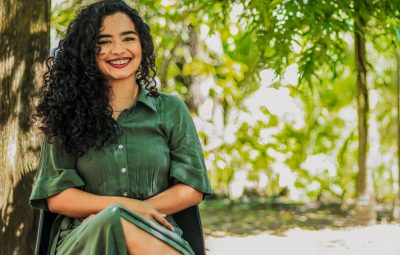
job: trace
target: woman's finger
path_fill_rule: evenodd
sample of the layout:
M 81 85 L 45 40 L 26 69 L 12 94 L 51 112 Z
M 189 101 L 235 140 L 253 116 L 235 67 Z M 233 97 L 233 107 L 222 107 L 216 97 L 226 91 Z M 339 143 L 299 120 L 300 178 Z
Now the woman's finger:
M 161 214 L 157 213 L 155 214 L 154 215 L 154 219 L 162 225 L 163 225 L 168 229 L 172 231 L 174 231 L 174 229 L 172 225 L 165 219 L 165 217 L 166 216 L 165 214 Z M 162 215 L 165 215 L 165 216 L 164 216 Z

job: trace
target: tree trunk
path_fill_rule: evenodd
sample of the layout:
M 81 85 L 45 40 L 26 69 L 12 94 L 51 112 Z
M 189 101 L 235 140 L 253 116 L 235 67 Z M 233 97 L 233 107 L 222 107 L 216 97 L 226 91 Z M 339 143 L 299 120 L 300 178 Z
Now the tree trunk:
M 398 174 L 398 189 L 397 193 L 398 193 L 395 197 L 392 212 L 393 219 L 398 220 L 400 219 L 400 41 L 399 30 L 396 30 L 398 38 L 397 37 L 396 48 L 396 68 L 397 70 L 395 82 L 396 82 L 397 104 L 397 154 Z
M 357 178 L 356 189 L 357 200 L 356 205 L 356 213 L 355 218 L 358 223 L 363 224 L 368 224 L 374 222 L 376 218 L 375 205 L 375 200 L 372 189 L 372 183 L 370 183 L 370 177 L 367 166 L 367 152 L 368 130 L 368 113 L 369 109 L 368 100 L 366 60 L 366 56 L 364 30 L 366 22 L 362 16 L 359 16 L 360 10 L 360 6 L 358 5 L 358 1 L 355 1 L 355 11 L 356 15 L 355 22 L 355 30 L 354 34 L 355 40 L 355 50 L 357 78 L 357 95 L 358 117 L 358 129 L 359 147 L 358 164 L 359 170 Z
M 397 93 L 397 154 L 398 160 L 397 158 L 398 168 L 398 189 L 399 189 L 397 198 L 400 200 L 400 38 L 398 38 L 398 43 L 396 47 L 396 57 L 397 73 L 396 77 Z
M 1 212 L 0 231 L 0 254 L 33 254 L 36 236 L 36 230 L 38 214 L 32 209 L 28 203 L 38 158 L 39 144 L 37 130 L 30 125 L 31 117 L 34 106 L 34 99 L 38 93 L 44 71 L 44 63 L 49 51 L 50 1 L 46 0 L 0 0 L 0 146 L 0 206 Z
M 201 95 L 201 89 L 200 91 L 201 82 L 204 77 L 202 77 L 197 73 L 189 75 L 178 75 L 175 79 L 181 83 L 181 84 L 187 88 L 187 93 L 185 96 L 184 100 L 186 104 L 191 112 L 197 112 L 198 108 L 204 101 L 205 97 Z M 189 42 L 183 42 L 189 49 L 192 60 L 194 60 L 202 54 L 196 27 L 189 25 L 188 30 L 189 38 L 190 38 Z M 185 57 L 177 57 L 176 62 L 177 66 L 183 71 L 184 64 L 187 64 Z
M 189 87 L 189 95 L 188 99 L 189 103 L 189 108 L 194 112 L 198 110 L 198 108 L 205 100 L 204 96 L 201 93 L 201 88 L 202 80 L 205 78 L 200 75 L 196 73 L 191 75 L 191 83 Z M 202 46 L 199 43 L 199 36 L 196 28 L 191 25 L 189 27 L 189 35 L 190 39 L 189 42 L 190 54 L 192 58 L 193 59 L 197 58 L 203 54 L 204 54 L 201 49 Z

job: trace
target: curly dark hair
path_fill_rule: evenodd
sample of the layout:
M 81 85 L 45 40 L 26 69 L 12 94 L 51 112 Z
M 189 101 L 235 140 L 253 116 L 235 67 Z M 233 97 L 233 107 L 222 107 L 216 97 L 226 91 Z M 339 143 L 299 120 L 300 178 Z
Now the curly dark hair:
M 157 97 L 158 93 L 155 78 L 155 57 L 154 46 L 149 26 L 143 21 L 136 10 L 128 5 L 122 0 L 103 0 L 88 5 L 80 10 L 75 18 L 68 26 L 65 37 L 59 43 L 57 48 L 52 51 L 46 62 L 48 70 L 44 75 L 44 84 L 40 92 L 39 102 L 36 108 L 36 112 L 33 116 L 34 121 L 40 120 L 41 125 L 39 129 L 51 142 L 55 136 L 60 138 L 67 152 L 82 155 L 91 148 L 99 148 L 116 142 L 121 133 L 116 122 L 112 117 L 112 109 L 109 104 L 109 97 L 110 87 L 96 65 L 96 55 L 99 51 L 96 47 L 96 37 L 105 17 L 120 12 L 130 17 L 137 30 L 142 48 L 142 61 L 137 72 L 136 77 L 138 84 L 143 84 L 148 92 L 147 96 Z

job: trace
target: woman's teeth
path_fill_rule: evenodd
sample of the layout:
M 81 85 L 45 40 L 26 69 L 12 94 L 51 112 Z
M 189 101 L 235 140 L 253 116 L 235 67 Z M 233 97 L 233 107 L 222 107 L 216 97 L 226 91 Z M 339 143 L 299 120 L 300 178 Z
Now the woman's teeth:
M 124 60 L 119 60 L 109 61 L 109 63 L 113 64 L 120 65 L 128 63 L 130 59 L 122 59 Z

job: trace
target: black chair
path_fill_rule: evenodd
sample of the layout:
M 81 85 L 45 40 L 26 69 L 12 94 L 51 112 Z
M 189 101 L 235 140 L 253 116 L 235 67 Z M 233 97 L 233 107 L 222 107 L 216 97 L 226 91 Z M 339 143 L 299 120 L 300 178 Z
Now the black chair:
M 173 215 L 174 220 L 176 221 L 183 231 L 183 238 L 189 243 L 196 255 L 205 255 L 205 251 L 204 240 L 201 221 L 198 206 L 193 206 Z M 35 251 L 35 255 L 47 255 L 47 251 L 49 247 L 49 243 L 51 227 L 57 215 L 57 214 L 47 211 L 41 209 Z
M 174 219 L 183 231 L 183 238 L 189 243 L 196 255 L 205 255 L 205 249 L 203 232 L 201 220 L 199 211 L 198 206 L 193 206 L 184 210 L 173 215 Z

